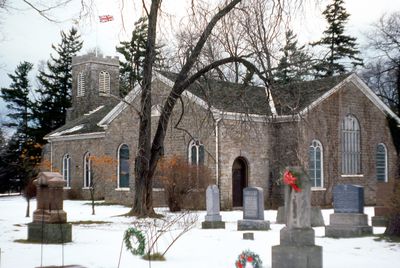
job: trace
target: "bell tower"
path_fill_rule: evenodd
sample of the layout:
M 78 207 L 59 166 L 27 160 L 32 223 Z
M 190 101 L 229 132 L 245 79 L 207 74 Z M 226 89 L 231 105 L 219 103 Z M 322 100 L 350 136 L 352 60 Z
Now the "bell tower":
M 119 101 L 111 95 L 119 97 L 119 62 L 118 57 L 109 57 L 96 56 L 93 54 L 88 54 L 86 55 L 73 57 L 72 62 L 72 107 L 68 110 L 66 122 L 67 122 L 77 118 L 103 105 L 113 105 Z

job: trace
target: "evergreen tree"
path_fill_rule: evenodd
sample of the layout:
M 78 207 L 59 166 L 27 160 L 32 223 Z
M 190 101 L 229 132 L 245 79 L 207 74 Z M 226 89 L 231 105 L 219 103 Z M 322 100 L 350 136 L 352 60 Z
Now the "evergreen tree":
M 143 76 L 143 68 L 146 49 L 147 37 L 148 25 L 146 17 L 141 17 L 134 25 L 134 29 L 132 32 L 132 37 L 130 41 L 122 41 L 119 46 L 115 47 L 118 53 L 122 54 L 124 60 L 120 62 L 120 93 L 122 97 L 126 95 L 129 91 L 142 82 Z M 160 53 L 160 46 L 156 46 L 156 51 L 155 66 L 160 68 L 160 60 L 161 62 Z
M 35 116 L 38 126 L 37 132 L 38 142 L 46 134 L 59 127 L 65 124 L 66 112 L 71 105 L 72 75 L 72 57 L 76 55 L 82 47 L 83 43 L 80 39 L 80 36 L 75 28 L 71 28 L 68 33 L 61 31 L 61 43 L 57 45 L 51 45 L 57 54 L 57 56 L 50 55 L 51 59 L 47 62 L 46 69 L 39 71 L 38 79 L 40 84 L 40 88 L 38 91 L 40 98 L 37 105 L 36 104 Z
M 26 140 L 30 133 L 29 125 L 32 118 L 32 113 L 31 108 L 33 103 L 29 98 L 30 89 L 31 89 L 28 77 L 29 72 L 33 69 L 33 64 L 25 61 L 18 65 L 15 71 L 15 74 L 8 74 L 12 81 L 9 88 L 1 88 L 1 96 L 6 103 L 6 106 L 9 111 L 7 115 L 12 121 L 3 124 L 6 126 L 16 128 L 18 133 L 24 134 Z
M 274 76 L 276 83 L 283 84 L 291 83 L 292 82 L 301 81 L 307 78 L 307 76 L 311 74 L 311 69 L 310 67 L 311 57 L 304 51 L 305 45 L 298 47 L 297 35 L 295 35 L 291 29 L 286 32 L 286 43 L 283 49 L 281 49 L 283 55 L 280 59 Z
M 344 34 L 345 28 L 345 24 L 348 20 L 349 15 L 344 7 L 344 0 L 333 0 L 332 4 L 328 5 L 323 13 L 328 23 L 328 28 L 323 32 L 323 36 L 321 40 L 312 44 L 314 46 L 318 45 L 325 46 L 328 50 L 325 58 L 320 61 L 315 67 L 320 76 L 331 76 L 337 74 L 346 73 L 346 66 L 344 62 L 345 59 L 350 59 L 353 67 L 364 65 L 362 59 L 357 57 L 358 52 L 356 38 Z

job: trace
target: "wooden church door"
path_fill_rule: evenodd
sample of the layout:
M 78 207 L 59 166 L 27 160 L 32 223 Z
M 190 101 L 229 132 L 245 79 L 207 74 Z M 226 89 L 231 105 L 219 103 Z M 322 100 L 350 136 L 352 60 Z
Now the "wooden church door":
M 247 166 L 245 160 L 242 158 L 237 158 L 234 162 L 232 168 L 232 195 L 233 207 L 239 207 L 243 206 L 243 190 L 247 185 Z

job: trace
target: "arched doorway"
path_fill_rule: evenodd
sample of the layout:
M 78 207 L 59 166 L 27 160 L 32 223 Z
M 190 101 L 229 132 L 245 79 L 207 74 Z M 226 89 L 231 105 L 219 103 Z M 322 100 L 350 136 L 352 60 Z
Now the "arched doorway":
M 247 185 L 247 164 L 245 159 L 241 157 L 239 157 L 235 159 L 235 160 L 232 167 L 232 197 L 233 207 L 239 207 L 243 206 L 243 190 Z

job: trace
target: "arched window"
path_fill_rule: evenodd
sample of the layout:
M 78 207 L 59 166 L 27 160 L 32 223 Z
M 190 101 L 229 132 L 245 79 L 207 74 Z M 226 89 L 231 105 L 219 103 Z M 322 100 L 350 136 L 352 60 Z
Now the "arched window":
M 66 187 L 70 187 L 71 185 L 70 166 L 71 159 L 69 154 L 65 154 L 63 157 L 62 162 L 62 170 L 63 178 L 66 183 L 65 185 Z
M 203 165 L 204 163 L 204 145 L 198 140 L 192 140 L 189 145 L 189 160 L 190 164 L 195 165 Z
M 109 73 L 105 71 L 101 71 L 99 75 L 99 93 L 106 94 L 110 94 L 110 77 Z
M 387 150 L 385 145 L 381 143 L 377 145 L 376 150 L 376 178 L 378 181 L 387 182 L 388 178 L 387 171 Z
M 84 74 L 83 72 L 79 72 L 77 82 L 77 97 L 80 97 L 85 95 L 85 81 Z
M 313 140 L 309 148 L 309 175 L 312 181 L 312 187 L 323 187 L 323 151 L 322 144 L 317 140 Z
M 348 115 L 343 119 L 341 131 L 342 135 L 342 173 L 348 175 L 353 175 L 361 173 L 361 157 L 360 134 L 360 127 L 357 119 L 352 115 Z
M 91 154 L 88 152 L 87 152 L 84 157 L 84 187 L 87 188 L 91 187 L 92 185 L 92 171 Z
M 129 147 L 125 144 L 123 144 L 119 147 L 118 152 L 118 188 L 128 188 L 129 186 L 129 174 L 130 170 L 129 153 Z

